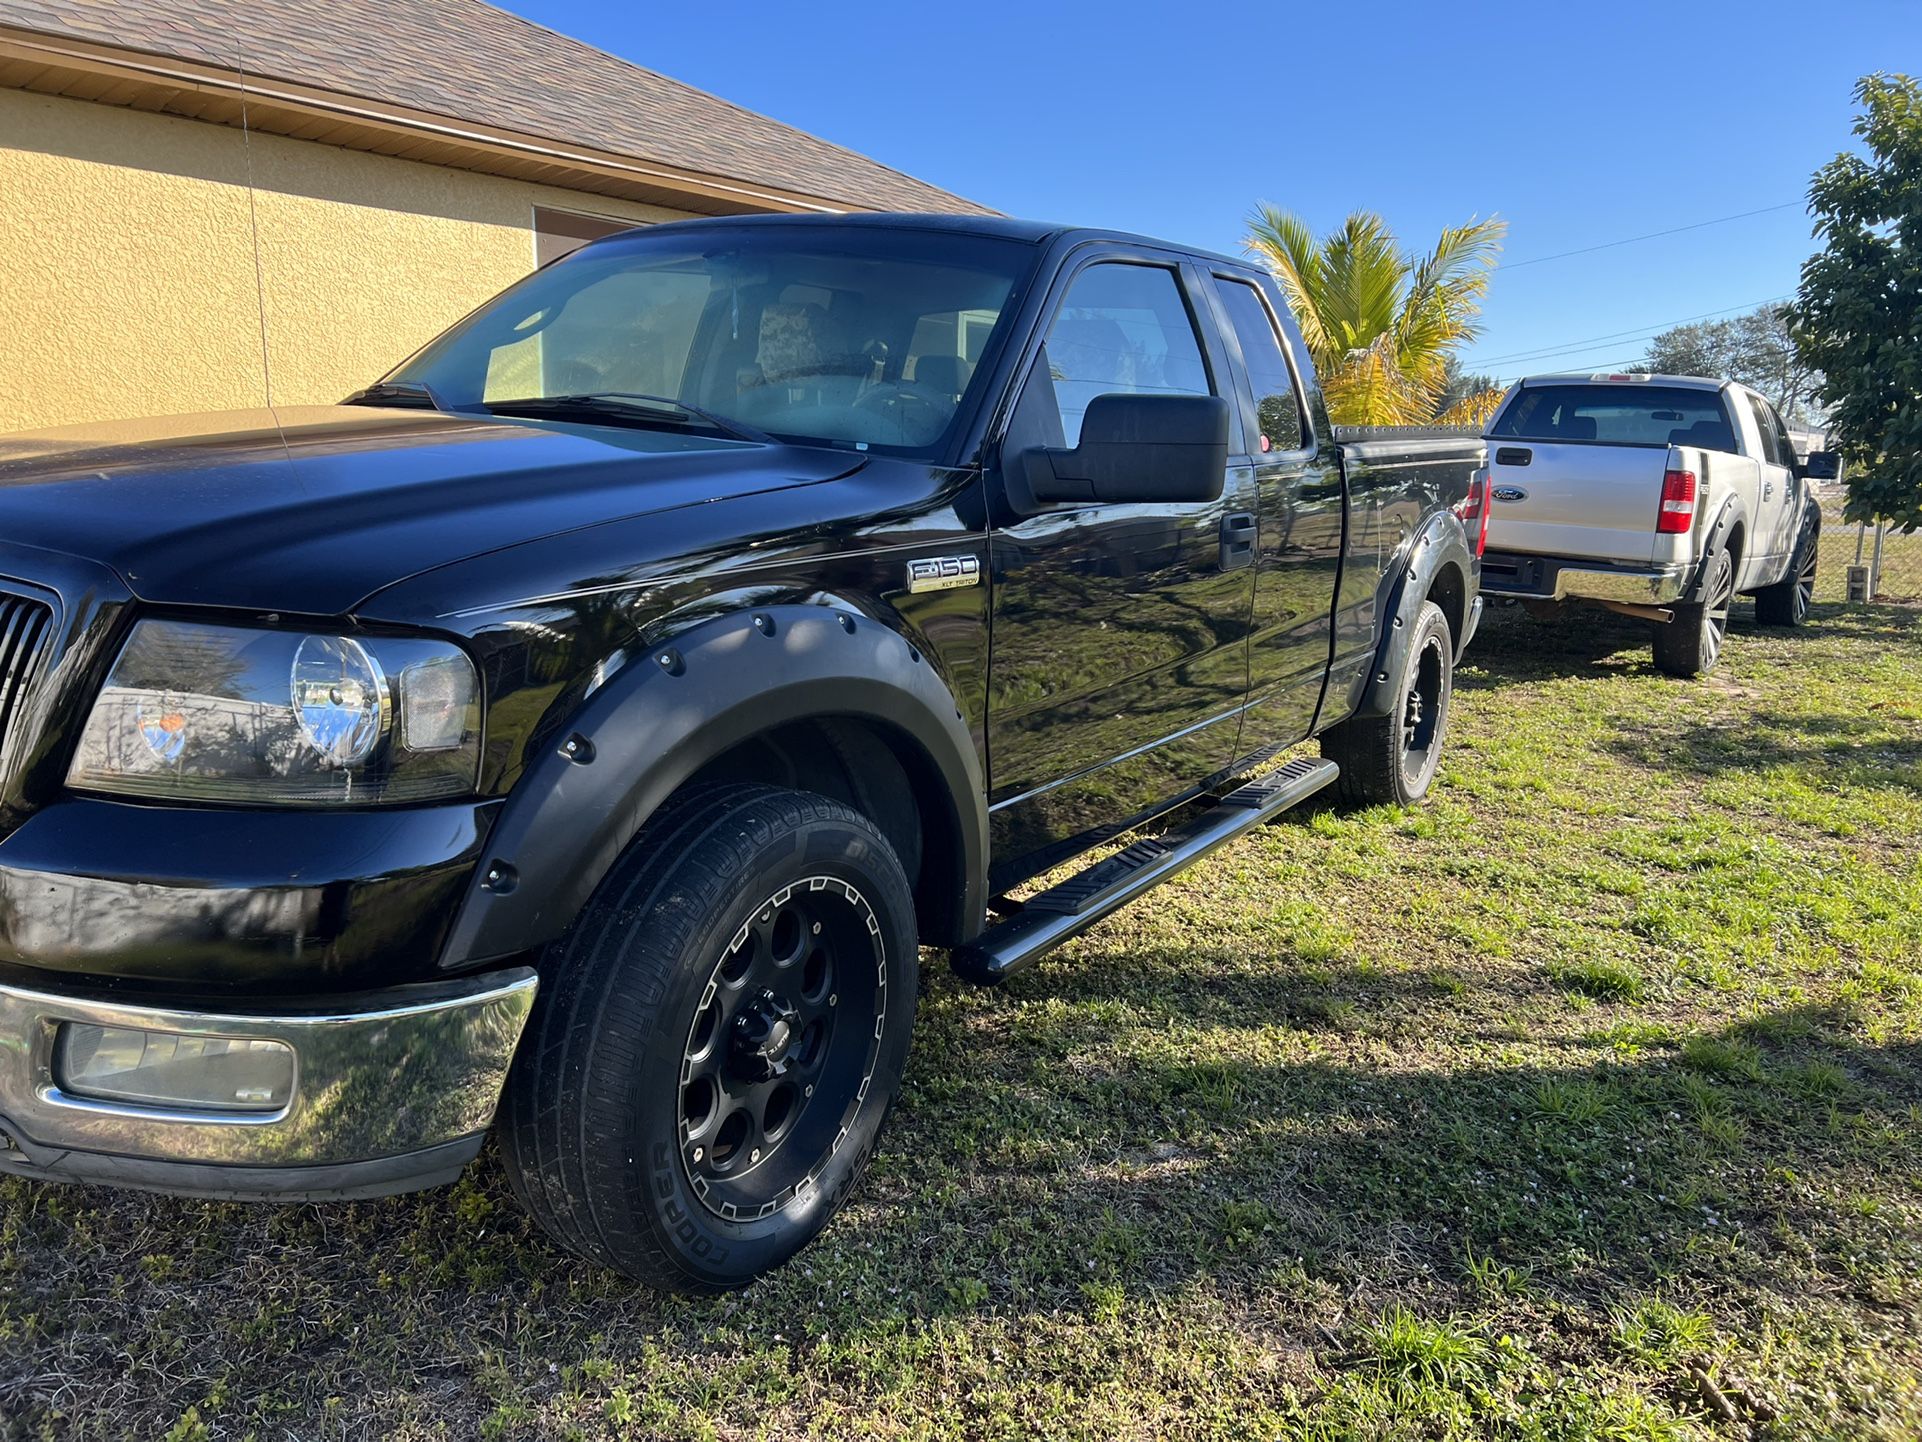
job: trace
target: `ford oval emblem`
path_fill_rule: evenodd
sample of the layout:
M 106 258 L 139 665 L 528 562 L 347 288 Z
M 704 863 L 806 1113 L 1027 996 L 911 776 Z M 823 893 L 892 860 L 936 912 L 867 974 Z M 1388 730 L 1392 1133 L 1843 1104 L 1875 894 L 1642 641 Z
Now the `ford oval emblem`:
M 1503 502 L 1517 502 L 1525 500 L 1529 494 L 1525 488 L 1509 485 L 1502 485 L 1494 488 L 1492 493 L 1495 500 Z

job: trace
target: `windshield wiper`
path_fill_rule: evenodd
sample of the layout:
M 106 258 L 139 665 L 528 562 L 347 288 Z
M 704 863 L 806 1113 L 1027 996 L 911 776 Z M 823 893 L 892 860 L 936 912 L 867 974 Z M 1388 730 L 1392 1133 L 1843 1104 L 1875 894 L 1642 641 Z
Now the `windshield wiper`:
M 342 405 L 362 405 L 405 408 L 421 408 L 445 412 L 448 408 L 432 388 L 422 382 L 404 381 L 380 381 L 356 391 L 341 401 Z
M 774 437 L 746 424 L 674 398 L 637 393 L 607 392 L 519 398 L 482 403 L 493 414 L 539 417 L 563 417 L 576 414 L 598 422 L 682 425 L 698 423 L 740 439 L 766 444 L 777 444 Z

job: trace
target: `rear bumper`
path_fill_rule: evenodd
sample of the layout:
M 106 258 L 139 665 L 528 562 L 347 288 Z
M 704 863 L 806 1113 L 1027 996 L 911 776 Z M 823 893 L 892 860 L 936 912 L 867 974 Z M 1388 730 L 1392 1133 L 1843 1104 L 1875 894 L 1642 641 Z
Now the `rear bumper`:
M 1653 566 L 1618 565 L 1589 559 L 1542 556 L 1490 550 L 1483 559 L 1481 589 L 1486 595 L 1551 601 L 1589 600 L 1648 606 L 1671 605 L 1687 593 L 1690 577 L 1688 566 L 1680 564 Z
M 491 1119 L 538 985 L 533 970 L 521 968 L 452 982 L 258 1010 L 168 1007 L 0 984 L 0 1171 L 53 1180 L 88 1181 L 215 1197 L 343 1198 L 400 1192 L 451 1180 L 476 1152 Z M 277 1041 L 293 1049 L 295 1081 L 287 1105 L 271 1113 L 185 1110 L 72 1095 L 63 1090 L 54 1057 L 60 1028 L 70 1022 L 190 1036 Z

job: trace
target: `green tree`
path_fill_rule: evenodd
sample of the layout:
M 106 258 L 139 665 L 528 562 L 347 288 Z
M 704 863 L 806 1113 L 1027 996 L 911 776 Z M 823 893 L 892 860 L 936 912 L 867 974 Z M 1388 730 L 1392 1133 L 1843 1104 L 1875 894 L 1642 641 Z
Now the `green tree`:
M 1790 422 L 1807 423 L 1817 418 L 1815 400 L 1822 378 L 1801 359 L 1792 340 L 1786 307 L 1770 305 L 1733 318 L 1698 322 L 1672 328 L 1653 338 L 1639 368 L 1658 373 L 1734 379 L 1767 396 Z
M 1475 321 L 1507 225 L 1497 218 L 1446 229 L 1425 257 L 1405 252 L 1380 216 L 1359 211 L 1319 241 L 1301 218 L 1264 203 L 1250 216 L 1247 248 L 1273 271 L 1286 294 L 1320 376 L 1331 420 L 1338 425 L 1424 424 L 1437 417 L 1447 381 L 1447 361 L 1454 351 L 1480 333 Z
M 1447 416 L 1459 415 L 1474 408 L 1485 400 L 1491 405 L 1497 402 L 1506 389 L 1494 374 L 1467 371 L 1457 356 L 1451 353 L 1445 360 L 1443 390 L 1436 403 L 1436 417 L 1438 421 Z
M 1824 247 L 1806 262 L 1790 324 L 1798 352 L 1806 365 L 1823 373 L 1822 397 L 1830 406 L 1829 424 L 1850 464 L 1847 516 L 1853 520 L 1887 519 L 1906 532 L 1922 528 L 1922 86 L 1906 75 L 1875 74 L 1859 81 L 1854 95 L 1863 108 L 1854 127 L 1868 154 L 1843 152 L 1814 175 L 1809 200 Z

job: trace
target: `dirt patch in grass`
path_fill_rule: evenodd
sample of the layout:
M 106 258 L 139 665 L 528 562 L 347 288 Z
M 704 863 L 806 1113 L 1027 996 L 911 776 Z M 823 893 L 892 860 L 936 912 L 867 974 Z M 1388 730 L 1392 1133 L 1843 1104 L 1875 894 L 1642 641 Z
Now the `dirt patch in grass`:
M 967 989 L 932 965 L 906 1094 L 855 1203 L 794 1266 L 739 1296 L 701 1303 L 655 1297 L 558 1253 L 528 1228 L 488 1156 L 453 1190 L 377 1203 L 270 1209 L 0 1183 L 0 1433 L 10 1437 L 1121 1437 L 1908 1438 L 1922 1426 L 1922 629 L 1914 612 L 1823 609 L 1800 635 L 1735 626 L 1720 684 L 1687 686 L 1654 673 L 1641 629 L 1606 617 L 1493 617 L 1470 657 L 1439 795 L 1422 811 L 1302 815 L 1234 846 L 997 993 Z

